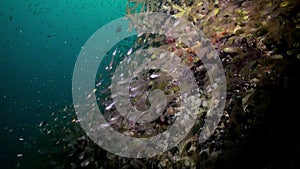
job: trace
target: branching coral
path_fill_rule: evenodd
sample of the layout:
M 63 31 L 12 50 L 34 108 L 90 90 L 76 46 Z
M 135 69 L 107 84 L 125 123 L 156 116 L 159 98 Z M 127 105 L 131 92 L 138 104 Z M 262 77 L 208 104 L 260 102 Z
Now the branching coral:
M 164 3 L 164 0 L 128 0 L 127 2 L 126 11 L 127 9 L 127 14 L 130 14 L 142 12 L 155 12 L 159 10 L 161 5 Z

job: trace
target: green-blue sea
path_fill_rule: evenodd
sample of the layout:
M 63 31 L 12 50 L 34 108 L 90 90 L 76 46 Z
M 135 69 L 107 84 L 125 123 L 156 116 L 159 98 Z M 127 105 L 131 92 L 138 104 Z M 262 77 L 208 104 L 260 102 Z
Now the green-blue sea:
M 300 31 L 300 0 L 137 0 L 0 0 L 0 169 L 103 169 L 118 168 L 122 169 L 141 168 L 189 168 L 212 169 L 234 168 L 253 169 L 295 169 L 299 162 L 300 147 L 299 132 L 299 117 Z M 155 16 L 140 18 L 128 17 L 133 21 L 147 20 L 144 25 L 113 22 L 115 27 L 104 27 L 129 13 L 155 11 L 173 15 L 173 19 Z M 166 132 L 161 139 L 166 139 L 162 145 L 160 141 L 141 144 L 121 138 L 109 137 L 114 131 L 142 140 Z M 146 158 L 144 151 L 151 147 L 167 147 L 173 144 L 178 133 L 187 136 L 180 143 L 157 156 Z M 184 129 L 174 135 L 167 132 L 177 119 L 192 121 L 190 114 L 181 113 L 180 110 L 195 114 L 195 125 L 188 131 L 184 122 L 176 124 Z M 152 119 L 142 113 L 135 116 L 132 107 L 144 112 L 153 108 L 158 116 Z M 90 38 L 99 30 L 103 30 L 98 43 L 89 43 Z M 146 68 L 130 55 L 149 57 L 144 63 Z M 105 144 L 112 145 L 112 150 L 122 153 L 114 154 L 107 150 Z M 143 49 L 150 51 L 156 48 L 162 49 L 158 52 L 140 53 Z M 182 73 L 176 80 L 169 72 Z M 173 54 L 179 56 L 183 64 L 179 65 Z M 193 27 L 187 26 L 181 19 L 187 19 Z M 214 66 L 220 60 L 224 70 Z M 117 107 L 130 112 L 127 117 Z M 106 121 L 98 117 L 98 107 Z M 186 98 L 191 90 L 196 96 Z M 139 27 L 143 29 L 135 32 L 130 30 Z M 95 78 L 89 76 L 89 72 L 96 73 Z M 192 105 L 187 109 L 182 109 L 182 105 Z M 170 63 L 167 67 L 159 68 L 164 63 Z M 204 143 L 200 136 L 206 132 Z M 80 116 L 81 109 L 88 117 Z M 130 66 L 118 70 L 125 63 Z M 153 67 L 148 63 L 158 60 Z M 205 128 L 205 122 L 213 123 Z M 152 32 L 141 32 L 150 28 Z M 97 140 L 89 136 L 97 135 Z M 120 101 L 114 99 L 121 95 Z M 147 117 L 139 122 L 142 116 Z M 219 109 L 223 103 L 225 108 Z M 195 81 L 189 81 L 191 76 Z M 100 62 L 97 67 L 93 64 Z M 158 27 L 159 31 L 153 33 Z M 126 68 L 131 67 L 134 71 Z
M 49 117 L 52 112 L 56 112 L 71 104 L 72 102 L 71 88 L 72 84 L 72 74 L 76 60 L 81 48 L 91 35 L 104 25 L 120 17 L 124 16 L 126 0 L 19 0 L 0 0 L 0 75 L 1 79 L 0 92 L 0 169 L 21 168 L 37 168 L 38 163 L 41 151 L 38 147 L 46 144 L 39 142 L 37 126 L 42 123 Z

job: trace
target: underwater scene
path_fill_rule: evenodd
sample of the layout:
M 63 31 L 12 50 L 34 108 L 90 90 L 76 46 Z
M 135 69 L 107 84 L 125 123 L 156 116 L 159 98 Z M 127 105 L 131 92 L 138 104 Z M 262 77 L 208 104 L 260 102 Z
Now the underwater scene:
M 0 0 L 0 120 L 0 169 L 155 169 L 298 169 L 300 149 L 299 129 L 300 63 L 300 0 L 84 0 Z

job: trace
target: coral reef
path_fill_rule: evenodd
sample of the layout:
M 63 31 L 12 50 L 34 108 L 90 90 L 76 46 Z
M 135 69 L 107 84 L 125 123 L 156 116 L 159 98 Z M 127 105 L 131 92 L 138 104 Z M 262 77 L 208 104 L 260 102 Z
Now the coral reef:
M 297 10 L 299 7 L 299 1 L 272 1 L 266 0 L 260 1 L 256 0 L 250 1 L 244 0 L 240 1 L 220 0 L 177 1 L 167 0 L 158 11 L 167 13 L 172 15 L 176 18 L 183 18 L 191 22 L 196 26 L 203 30 L 204 34 L 209 38 L 218 51 L 226 72 L 227 82 L 227 101 L 223 119 L 220 123 L 213 136 L 206 142 L 198 145 L 197 141 L 191 142 L 192 138 L 196 137 L 199 131 L 195 131 L 182 144 L 177 147 L 178 152 L 170 157 L 166 154 L 161 156 L 157 160 L 161 159 L 160 163 L 162 168 L 178 168 L 182 167 L 213 168 L 226 168 L 235 166 L 239 166 L 237 162 L 233 162 L 233 159 L 239 159 L 239 154 L 244 155 L 243 150 L 254 153 L 246 148 L 250 143 L 255 142 L 259 147 L 265 143 L 258 143 L 251 140 L 260 136 L 261 130 L 265 130 L 266 125 L 271 121 L 268 116 L 273 110 L 274 116 L 278 116 L 277 112 L 271 107 L 277 107 L 271 104 L 277 99 L 273 98 L 272 92 L 277 92 L 277 90 L 284 90 L 286 83 L 286 79 L 292 78 L 285 73 L 296 64 L 299 64 L 299 18 L 300 14 Z M 193 51 L 180 42 L 176 41 L 164 48 L 177 53 L 184 61 L 187 56 L 186 51 Z M 273 159 L 269 159 L 264 161 L 258 160 L 260 167 L 269 165 L 269 167 L 282 166 L 284 162 L 280 163 Z M 198 68 L 202 66 L 197 61 L 191 64 L 191 68 Z M 185 162 L 180 163 L 189 159 L 185 167 Z M 250 159 L 257 159 L 249 155 Z

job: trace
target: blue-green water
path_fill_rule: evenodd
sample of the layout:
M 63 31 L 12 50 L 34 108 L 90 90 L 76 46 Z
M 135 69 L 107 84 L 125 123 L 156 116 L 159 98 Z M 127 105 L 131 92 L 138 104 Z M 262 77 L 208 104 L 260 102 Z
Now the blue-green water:
M 71 83 L 72 73 L 77 56 L 85 42 L 97 29 L 115 19 L 124 16 L 126 0 L 87 0 L 83 1 L 75 0 L 0 0 L 0 75 L 1 79 L 0 94 L 0 131 L 1 141 L 0 154 L 1 168 L 14 168 L 19 158 L 26 158 L 29 152 L 23 152 L 30 149 L 31 141 L 35 140 L 35 128 L 38 123 L 49 116 L 50 113 L 57 111 L 72 102 L 71 89 Z M 21 153 L 23 157 L 16 157 Z M 38 159 L 30 159 L 34 161 Z

